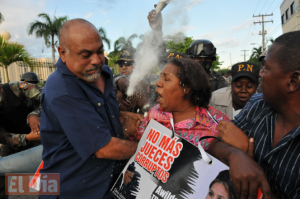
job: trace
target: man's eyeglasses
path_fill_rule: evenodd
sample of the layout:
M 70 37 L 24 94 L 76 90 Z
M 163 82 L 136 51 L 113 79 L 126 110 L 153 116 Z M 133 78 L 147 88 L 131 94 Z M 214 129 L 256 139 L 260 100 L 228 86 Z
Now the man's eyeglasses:
M 133 65 L 134 62 L 132 61 L 119 61 L 118 63 L 120 68 L 122 68 L 124 64 L 126 67 L 128 67 L 132 65 Z

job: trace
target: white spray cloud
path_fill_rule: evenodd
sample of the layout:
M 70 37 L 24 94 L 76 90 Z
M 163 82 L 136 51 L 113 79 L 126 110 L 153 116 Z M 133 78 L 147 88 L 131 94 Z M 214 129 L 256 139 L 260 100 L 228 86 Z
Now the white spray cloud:
M 144 79 L 145 75 L 149 74 L 149 71 L 158 65 L 163 52 L 164 54 L 162 46 L 164 41 L 158 38 L 154 38 L 153 32 L 145 34 L 143 42 L 139 51 L 135 57 L 135 66 L 129 80 L 129 86 L 127 91 L 127 95 L 130 96 L 134 93 L 136 86 Z M 172 41 L 177 42 L 175 43 L 183 42 L 185 37 L 183 34 L 175 34 L 179 31 L 172 26 L 175 24 L 184 27 L 192 28 L 188 26 L 188 20 L 187 13 L 189 9 L 200 3 L 206 0 L 161 0 L 161 2 L 167 3 L 172 2 L 168 5 L 169 9 L 164 11 L 163 26 L 164 33 L 167 35 L 172 35 Z M 168 39 L 168 37 L 165 38 Z

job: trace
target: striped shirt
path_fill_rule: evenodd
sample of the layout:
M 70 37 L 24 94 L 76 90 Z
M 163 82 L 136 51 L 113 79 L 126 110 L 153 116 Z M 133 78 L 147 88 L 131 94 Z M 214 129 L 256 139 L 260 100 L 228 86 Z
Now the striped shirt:
M 260 166 L 262 167 L 268 179 L 271 188 L 274 194 L 275 194 L 282 199 L 293 199 L 300 198 L 300 126 L 296 127 L 282 138 L 274 148 L 273 145 L 274 133 L 277 114 L 263 99 L 261 94 L 253 95 L 253 96 L 240 113 L 232 122 L 244 132 L 249 138 L 253 137 L 255 140 L 255 157 Z

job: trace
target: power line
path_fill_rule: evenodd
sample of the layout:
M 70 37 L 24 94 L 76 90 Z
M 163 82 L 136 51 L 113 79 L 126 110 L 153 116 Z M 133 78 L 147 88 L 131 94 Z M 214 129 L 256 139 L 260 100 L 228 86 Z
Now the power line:
M 261 14 L 262 12 L 262 11 L 268 1 L 269 0 L 266 0 L 266 1 L 260 12 Z
M 245 41 L 246 41 L 244 45 L 245 48 L 246 42 L 247 44 L 249 34 L 252 27 L 250 27 Z M 254 13 L 255 13 L 260 3 L 260 0 L 258 0 L 258 3 L 254 11 Z
M 254 13 L 255 13 L 257 9 L 259 4 L 260 4 L 260 0 L 259 0 L 255 10 Z
M 280 31 L 281 25 L 280 27 L 281 23 L 277 28 L 273 30 L 271 34 L 270 33 L 269 38 L 275 34 L 279 29 Z
M 269 6 L 267 12 L 266 10 L 266 14 L 274 3 L 275 1 L 274 0 L 270 3 L 272 4 Z
M 274 9 L 272 12 L 273 13 L 276 9 L 277 8 L 281 5 L 281 1 Z

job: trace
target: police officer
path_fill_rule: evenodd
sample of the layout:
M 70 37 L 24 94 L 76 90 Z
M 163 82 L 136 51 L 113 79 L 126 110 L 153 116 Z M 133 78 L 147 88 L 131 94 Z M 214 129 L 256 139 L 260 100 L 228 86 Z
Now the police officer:
M 130 47 L 126 47 L 121 50 L 118 61 L 115 63 L 119 65 L 121 74 L 125 75 L 129 75 L 133 72 L 134 56 L 134 55 L 136 51 L 134 48 Z
M 123 49 L 122 49 L 119 55 L 118 61 L 116 63 L 120 68 L 120 73 L 113 76 L 113 82 L 114 88 L 116 91 L 116 86 L 119 79 L 124 77 L 128 77 L 133 71 L 133 66 L 134 62 L 133 58 L 136 51 L 134 48 L 127 47 Z
M 37 84 L 39 81 L 39 79 L 36 73 L 32 72 L 27 72 L 23 74 L 21 78 L 21 81 L 25 81 L 25 82 L 33 84 Z
M 39 122 L 39 116 L 32 112 L 39 107 L 40 103 L 41 90 L 38 85 L 30 84 L 21 80 L 20 82 L 12 82 L 0 85 L 0 141 L 1 145 L 0 150 L 0 161 L 2 156 L 3 157 L 28 149 L 38 145 L 40 145 Z M 4 198 L 5 178 L 0 177 L 0 198 Z M 28 116 L 29 127 L 26 121 Z M 21 166 L 23 164 L 20 162 Z
M 39 116 L 32 112 L 38 109 L 40 102 L 41 90 L 38 85 L 30 84 L 20 81 L 22 82 L 12 82 L 5 84 L 0 85 L 0 143 L 2 144 L 0 150 L 0 155 L 1 157 L 9 155 L 32 147 L 41 144 L 38 142 L 36 143 L 35 141 L 40 141 L 39 128 Z M 28 116 L 29 127 L 26 120 Z
M 212 87 L 212 91 L 214 91 L 224 87 L 227 87 L 228 85 L 223 77 L 218 73 L 214 71 L 210 70 L 214 61 L 216 60 L 216 49 L 211 41 L 202 39 L 203 40 L 196 40 L 191 44 L 189 49 L 186 51 L 189 56 L 196 61 L 199 62 L 206 72 L 208 74 L 210 82 Z

